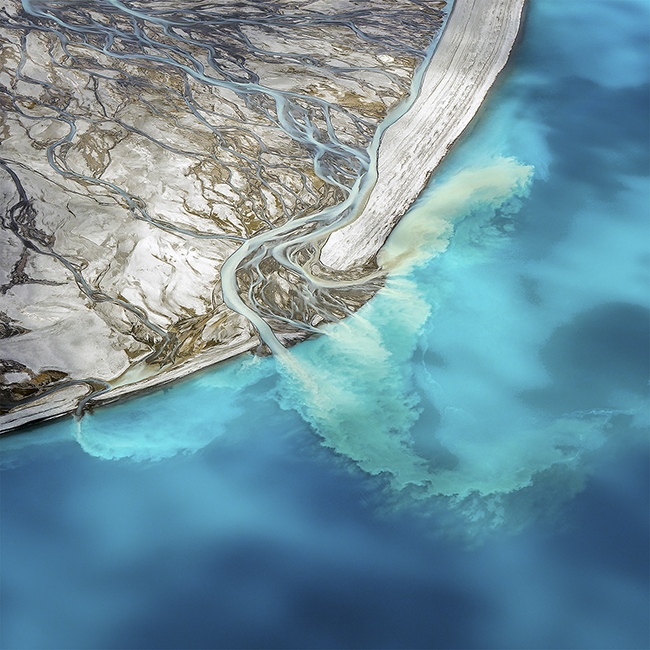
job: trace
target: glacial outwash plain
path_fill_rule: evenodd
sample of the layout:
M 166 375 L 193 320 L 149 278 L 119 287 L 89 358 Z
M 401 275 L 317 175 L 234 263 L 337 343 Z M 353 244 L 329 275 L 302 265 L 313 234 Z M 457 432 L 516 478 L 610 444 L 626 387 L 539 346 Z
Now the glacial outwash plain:
M 383 275 L 376 256 L 395 224 L 422 191 L 434 169 L 472 120 L 507 61 L 518 34 L 525 0 L 455 0 L 452 7 L 440 0 L 280 0 L 273 2 L 106 0 L 6 0 L 0 18 L 0 431 L 75 412 L 165 383 L 244 352 L 277 352 L 358 310 L 381 286 Z

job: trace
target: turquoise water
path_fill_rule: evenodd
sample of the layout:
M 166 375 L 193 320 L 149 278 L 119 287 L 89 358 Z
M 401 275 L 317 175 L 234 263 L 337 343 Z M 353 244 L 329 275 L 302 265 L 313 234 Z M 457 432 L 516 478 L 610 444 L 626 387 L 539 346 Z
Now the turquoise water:
M 354 317 L 327 329 L 325 336 L 295 347 L 291 362 L 246 358 L 148 395 L 94 412 L 79 423 L 60 421 L 2 440 L 2 648 L 166 648 L 231 647 L 644 648 L 648 642 L 648 401 L 649 319 L 648 10 L 645 2 L 532 0 L 522 42 L 507 73 L 477 120 L 388 243 L 381 260 L 391 271 L 386 287 Z

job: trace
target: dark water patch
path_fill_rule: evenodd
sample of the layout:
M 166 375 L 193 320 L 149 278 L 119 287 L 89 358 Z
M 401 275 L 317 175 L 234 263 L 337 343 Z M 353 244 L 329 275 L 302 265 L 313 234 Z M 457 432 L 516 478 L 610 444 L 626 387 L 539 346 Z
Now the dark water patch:
M 188 584 L 180 580 L 164 589 L 165 599 L 151 602 L 151 610 L 129 625 L 118 647 L 163 648 L 189 647 L 242 648 L 322 648 L 345 647 L 363 648 L 477 646 L 479 641 L 466 621 L 488 615 L 490 605 L 443 578 L 437 583 L 430 569 L 424 567 L 420 576 L 399 576 L 392 571 L 390 564 L 398 552 L 398 548 L 384 548 L 386 565 L 364 568 L 347 565 L 345 556 L 332 559 L 315 557 L 309 550 L 297 549 L 290 553 L 268 544 L 239 542 L 212 552 L 212 559 L 203 555 L 204 566 L 196 572 L 204 577 L 200 582 Z
M 556 329 L 540 352 L 541 359 L 551 376 L 552 384 L 546 388 L 529 391 L 522 395 L 530 404 L 557 414 L 574 411 L 615 407 L 619 391 L 628 391 L 638 395 L 647 395 L 650 372 L 648 364 L 650 359 L 650 314 L 646 308 L 628 304 L 609 304 L 599 306 L 576 316 L 571 322 Z
M 650 632 L 648 576 L 650 569 L 648 550 L 650 534 L 647 514 L 650 508 L 650 451 L 646 441 L 638 447 L 614 446 L 607 449 L 609 457 L 599 472 L 590 478 L 587 489 L 577 497 L 570 510 L 570 525 L 565 535 L 548 538 L 545 543 L 547 555 L 573 574 L 573 579 L 567 579 L 564 585 L 567 594 L 577 605 L 575 611 L 564 614 L 566 630 L 574 624 L 568 617 L 577 611 L 581 616 L 590 611 L 591 625 L 581 630 L 582 639 L 574 647 L 627 648 L 646 648 Z M 571 636 L 557 637 L 554 647 L 567 647 L 566 640 Z
M 530 196 L 529 210 L 520 216 L 518 226 L 522 228 L 526 250 L 537 256 L 545 254 L 551 246 L 566 236 L 576 213 L 593 208 L 610 212 L 612 220 L 626 220 L 631 216 L 621 211 L 618 205 L 621 194 L 629 191 L 629 177 L 644 177 L 650 167 L 650 159 L 647 144 L 650 133 L 646 116 L 650 113 L 650 88 L 646 85 L 632 88 L 612 89 L 602 87 L 588 80 L 573 78 L 563 80 L 551 89 L 541 88 L 533 93 L 535 106 L 548 105 L 540 117 L 548 127 L 546 138 L 552 157 L 552 175 L 548 181 L 539 180 L 533 184 Z M 551 97 L 543 102 L 547 92 Z M 646 191 L 650 199 L 650 185 Z
M 531 304 L 537 306 L 541 305 L 542 299 L 539 290 L 539 280 L 523 275 L 520 278 L 520 282 L 523 293 L 527 301 Z
M 650 130 L 646 117 L 650 111 L 650 87 L 646 84 L 636 87 L 608 88 L 586 79 L 573 77 L 562 79 L 550 89 L 542 89 L 531 98 L 541 104 L 544 94 L 551 92 L 553 104 L 543 114 L 543 119 L 551 128 L 549 139 L 552 150 L 563 152 L 556 162 L 560 178 L 581 182 L 605 202 L 614 202 L 614 193 L 622 188 L 617 174 L 645 176 L 649 167 L 649 156 L 647 141 Z
M 649 519 L 642 514 L 647 511 L 650 491 L 650 459 L 647 448 L 641 447 L 633 455 L 628 452 L 621 453 L 620 449 L 612 452 L 617 463 L 626 462 L 626 472 L 612 471 L 616 466 L 609 466 L 606 471 L 590 478 L 589 490 L 572 506 L 574 543 L 564 551 L 586 572 L 590 566 L 606 567 L 613 573 L 625 575 L 631 581 L 639 585 L 642 591 L 646 585 L 650 564 L 647 542 L 650 538 Z M 607 533 L 585 535 L 591 522 L 600 521 Z

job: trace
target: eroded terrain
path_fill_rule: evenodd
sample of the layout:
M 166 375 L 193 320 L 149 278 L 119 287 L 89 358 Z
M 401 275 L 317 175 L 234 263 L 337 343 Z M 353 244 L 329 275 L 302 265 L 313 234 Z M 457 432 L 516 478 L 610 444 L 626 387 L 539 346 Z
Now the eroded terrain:
M 318 324 L 345 317 L 371 296 L 376 284 L 364 278 L 364 269 L 334 275 L 318 263 L 319 247 L 335 225 L 347 218 L 370 161 L 373 137 L 387 113 L 409 94 L 414 73 L 441 28 L 444 2 L 423 0 L 227 2 L 8 0 L 0 13 L 0 195 L 2 218 L 0 249 L 0 359 L 2 428 L 72 410 L 87 400 L 149 377 L 170 375 L 172 370 L 201 357 L 211 362 L 259 345 L 258 330 L 285 343 L 313 332 Z

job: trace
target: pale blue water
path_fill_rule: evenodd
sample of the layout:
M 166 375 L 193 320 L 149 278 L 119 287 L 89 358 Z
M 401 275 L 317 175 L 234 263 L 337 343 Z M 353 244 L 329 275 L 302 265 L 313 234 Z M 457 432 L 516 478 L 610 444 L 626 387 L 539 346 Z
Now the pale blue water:
M 643 648 L 648 646 L 648 368 L 650 339 L 648 129 L 648 10 L 645 2 L 532 0 L 521 45 L 508 72 L 477 121 L 388 244 L 382 260 L 394 269 L 386 288 L 356 316 L 295 349 L 295 365 L 276 368 L 274 359 L 241 360 L 156 393 L 98 411 L 80 424 L 62 421 L 2 439 L 1 643 L 4 648 Z M 452 238 L 432 228 L 437 214 L 455 220 Z

